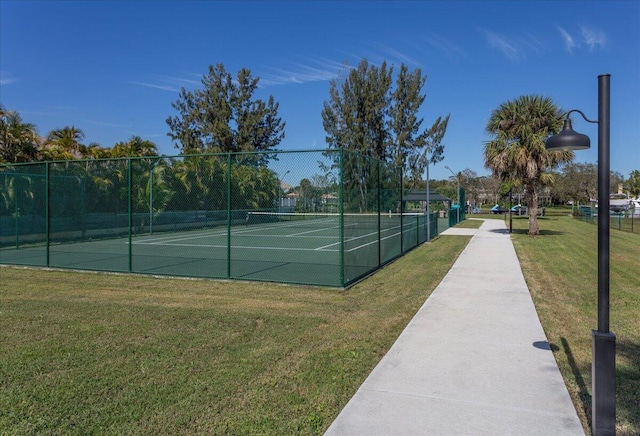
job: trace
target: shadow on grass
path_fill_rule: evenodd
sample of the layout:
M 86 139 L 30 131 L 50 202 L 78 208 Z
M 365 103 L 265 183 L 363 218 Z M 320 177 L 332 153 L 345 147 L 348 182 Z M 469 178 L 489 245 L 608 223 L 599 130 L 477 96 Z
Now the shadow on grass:
M 543 229 L 539 229 L 539 236 L 557 236 L 566 234 L 566 232 L 550 230 Z M 512 232 L 514 234 L 524 235 L 528 235 L 528 228 L 520 229 L 516 229 L 514 228 Z M 508 230 L 507 228 L 507 232 L 508 234 Z
M 591 405 L 592 403 L 592 397 L 588 389 L 581 372 L 576 362 L 570 347 L 566 338 L 562 337 L 561 340 L 562 346 L 566 355 L 577 385 L 579 390 L 579 396 L 583 411 L 587 419 L 588 425 L 592 429 Z
M 616 370 L 616 378 L 617 416 L 624 419 L 629 424 L 630 428 L 622 430 L 619 434 L 632 434 L 636 435 L 640 434 L 640 344 L 625 340 L 618 340 L 616 344 L 617 354 L 617 360 L 625 359 L 626 363 L 624 366 L 617 363 Z

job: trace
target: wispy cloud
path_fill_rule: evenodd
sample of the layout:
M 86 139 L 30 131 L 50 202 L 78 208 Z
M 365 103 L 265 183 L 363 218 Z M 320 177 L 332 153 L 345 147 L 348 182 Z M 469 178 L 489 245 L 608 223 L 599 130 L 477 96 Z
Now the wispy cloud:
M 165 91 L 178 92 L 180 91 L 180 88 L 176 86 L 159 84 L 147 82 L 131 81 L 129 83 L 146 87 L 163 90 Z
M 87 119 L 83 119 L 82 122 L 102 126 L 117 128 L 128 128 L 132 127 L 128 125 L 121 125 L 109 123 L 107 123 L 100 121 L 91 120 Z
M 574 39 L 572 35 L 567 32 L 566 30 L 559 26 L 557 26 L 557 28 L 560 33 L 564 43 L 566 50 L 570 53 L 572 53 L 574 48 L 578 46 Z
M 372 43 L 372 45 L 376 51 L 369 58 L 374 61 L 379 60 L 381 64 L 385 59 L 387 62 L 392 64 L 397 63 L 402 63 L 410 65 L 418 65 L 420 64 L 417 60 L 403 52 L 397 48 L 389 46 L 385 44 L 379 43 Z
M 581 30 L 584 43 L 588 46 L 590 51 L 593 51 L 594 49 L 603 48 L 606 44 L 606 37 L 604 32 L 589 28 L 590 27 L 582 26 Z
M 572 54 L 575 49 L 579 49 L 585 46 L 590 51 L 605 48 L 607 40 L 604 32 L 585 26 L 581 26 L 579 34 L 575 36 L 565 29 L 559 26 L 556 26 L 564 43 L 566 51 Z
M 142 138 L 156 138 L 165 137 L 168 135 L 159 133 L 145 134 L 140 134 L 140 132 L 132 131 L 133 130 L 129 130 L 124 133 L 129 134 L 133 136 L 139 136 Z
M 16 111 L 22 115 L 30 115 L 47 116 L 56 115 L 59 113 L 55 112 L 51 112 L 33 111 L 15 109 Z
M 161 76 L 155 76 L 143 81 L 130 81 L 129 83 L 141 86 L 173 92 L 179 92 L 183 87 L 188 88 L 192 88 L 201 84 L 200 80 L 196 80 L 195 77 L 201 77 L 196 75 L 193 73 L 186 73 L 187 77 Z
M 482 30 L 486 41 L 493 48 L 501 52 L 504 56 L 513 61 L 517 61 L 525 57 L 524 52 L 518 46 L 515 40 L 505 37 L 507 36 L 500 35 L 492 31 Z
M 426 39 L 427 44 L 428 44 L 444 54 L 451 60 L 458 60 L 461 58 L 468 58 L 466 51 L 448 39 L 438 35 L 434 35 Z
M 10 73 L 6 71 L 0 70 L 0 85 L 8 85 L 17 82 L 18 80 L 14 77 Z
M 322 81 L 328 81 L 336 77 L 342 68 L 343 70 L 345 65 L 341 63 L 323 58 L 307 59 L 304 62 L 291 62 L 284 68 L 267 68 L 265 73 L 259 75 L 260 79 L 259 85 L 263 86 L 270 86 L 288 84 L 299 84 Z

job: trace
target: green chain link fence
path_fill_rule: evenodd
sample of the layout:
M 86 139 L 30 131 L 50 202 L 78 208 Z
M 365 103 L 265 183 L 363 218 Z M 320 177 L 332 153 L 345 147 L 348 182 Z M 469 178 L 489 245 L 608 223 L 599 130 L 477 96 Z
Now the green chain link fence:
M 341 287 L 347 286 L 420 244 L 426 241 L 426 214 L 405 214 L 401 168 L 346 150 L 317 151 L 220 154 L 68 161 L 0 166 L 0 263 L 7 264 L 180 276 L 267 281 Z M 438 235 L 437 219 L 434 213 L 431 218 L 431 237 Z

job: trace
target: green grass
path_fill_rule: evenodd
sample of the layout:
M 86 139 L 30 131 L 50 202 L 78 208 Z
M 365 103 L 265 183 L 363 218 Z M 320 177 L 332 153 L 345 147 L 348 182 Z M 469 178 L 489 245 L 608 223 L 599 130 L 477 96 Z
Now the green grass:
M 636 215 L 632 215 L 628 216 L 610 216 L 610 228 L 614 230 L 618 230 L 635 233 L 640 233 L 640 216 Z M 597 217 L 591 217 L 580 216 L 575 218 L 592 224 L 597 225 Z
M 514 219 L 513 241 L 526 279 L 548 339 L 554 347 L 554 353 L 577 410 L 585 428 L 589 431 L 591 416 L 591 330 L 597 329 L 597 226 L 567 217 L 540 217 L 541 236 L 533 238 L 526 235 L 528 223 L 526 218 Z M 617 336 L 616 376 L 617 380 L 617 435 L 639 435 L 640 429 L 640 235 L 611 229 L 611 282 L 610 286 L 611 302 L 611 329 Z
M 203 280 L 161 279 L 139 276 L 0 267 L 0 434 L 63 434 L 120 433 L 172 434 L 183 433 L 224 434 L 321 434 L 331 423 L 452 265 L 470 238 L 460 236 L 440 238 L 413 251 L 347 291 L 295 286 Z
M 459 228 L 464 228 L 477 229 L 482 225 L 483 221 L 484 220 L 472 219 L 468 219 L 470 217 L 467 217 L 467 219 L 460 222 L 454 227 Z
M 169 433 L 260 434 L 321 434 L 330 424 L 454 262 L 470 238 L 448 235 L 418 248 L 347 291 L 295 286 L 203 280 L 160 279 L 125 275 L 83 273 L 0 267 L 0 429 L 2 434 Z M 540 218 L 541 237 L 527 237 L 527 217 L 514 217 L 513 240 L 537 310 L 583 425 L 589 431 L 591 399 L 591 330 L 596 328 L 596 275 L 597 227 L 559 214 Z M 617 434 L 640 435 L 640 277 L 637 270 L 640 257 L 640 235 L 611 230 L 611 329 L 617 334 Z M 472 215 L 476 217 L 504 219 L 502 215 Z M 460 225 L 477 226 L 470 219 Z

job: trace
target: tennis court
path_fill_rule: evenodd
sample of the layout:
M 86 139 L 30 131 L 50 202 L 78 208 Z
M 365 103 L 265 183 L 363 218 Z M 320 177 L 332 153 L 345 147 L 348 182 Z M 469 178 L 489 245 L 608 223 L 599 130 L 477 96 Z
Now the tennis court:
M 7 264 L 193 277 L 252 280 L 345 287 L 426 240 L 426 214 L 404 214 L 402 170 L 387 163 L 344 150 L 298 152 L 200 155 L 53 162 L 0 166 L 0 263 Z M 431 217 L 431 236 L 437 235 L 437 218 Z
M 139 234 L 132 238 L 127 237 L 52 244 L 0 249 L 0 262 L 7 264 L 40 265 L 53 267 L 195 277 L 209 277 L 269 281 L 317 284 L 342 287 L 342 281 L 351 281 L 365 274 L 378 264 L 387 262 L 420 242 L 425 230 L 426 216 L 422 214 L 347 214 L 341 218 L 339 214 L 272 213 L 256 212 L 247 214 L 246 222 L 228 227 L 224 225 L 200 230 Z M 341 234 L 341 219 L 344 230 Z

